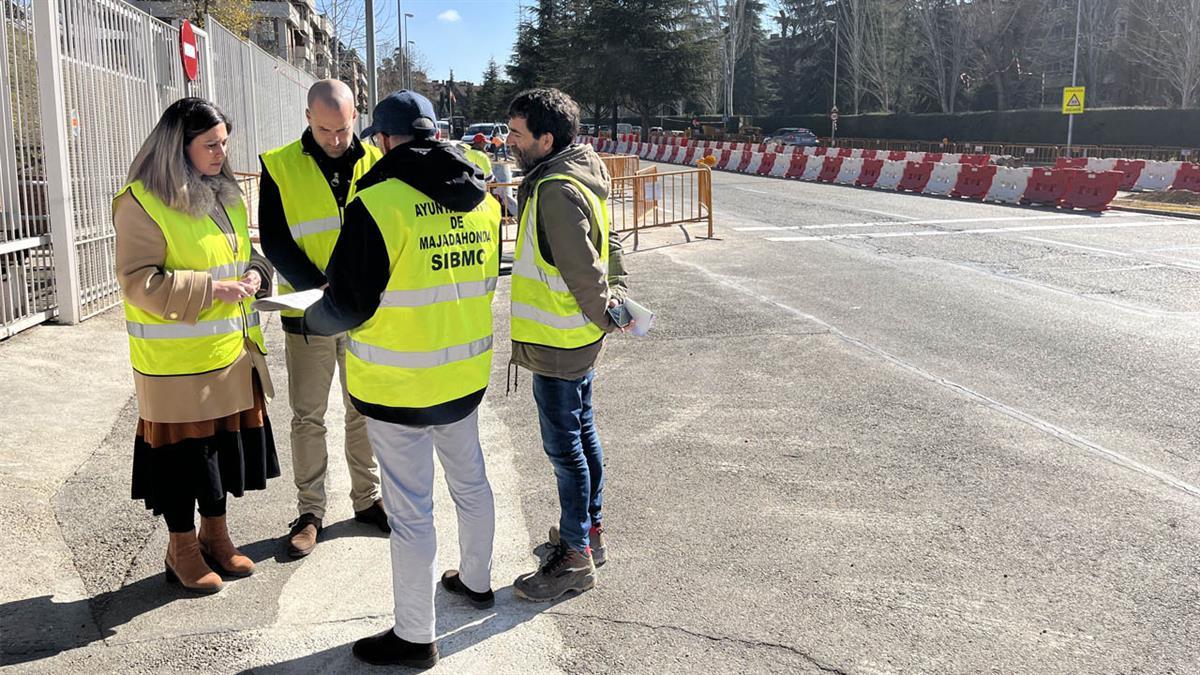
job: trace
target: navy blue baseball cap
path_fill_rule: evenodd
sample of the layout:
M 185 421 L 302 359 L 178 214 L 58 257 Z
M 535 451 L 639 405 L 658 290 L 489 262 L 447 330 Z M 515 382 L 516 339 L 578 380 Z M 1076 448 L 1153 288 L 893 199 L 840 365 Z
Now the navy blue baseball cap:
M 392 93 L 377 103 L 372 114 L 372 124 L 362 131 L 361 137 L 368 138 L 380 133 L 398 136 L 413 136 L 419 139 L 431 138 L 436 132 L 436 113 L 431 102 L 421 94 L 408 90 L 401 90 Z

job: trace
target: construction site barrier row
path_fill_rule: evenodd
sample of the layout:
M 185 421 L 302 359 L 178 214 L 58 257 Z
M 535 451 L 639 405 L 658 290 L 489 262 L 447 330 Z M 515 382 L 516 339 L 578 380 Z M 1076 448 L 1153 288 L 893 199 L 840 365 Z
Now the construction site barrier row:
M 592 145 L 599 152 L 620 155 L 635 155 L 651 161 L 671 161 L 663 158 L 674 149 L 685 148 L 703 151 L 702 156 L 709 154 L 720 157 L 741 157 L 746 153 L 802 154 L 808 156 L 828 156 L 860 159 L 884 159 L 985 165 L 993 163 L 997 157 L 987 153 L 955 153 L 908 151 L 889 151 L 848 147 L 798 146 L 769 143 L 750 143 L 726 141 L 696 141 L 674 137 L 664 137 L 654 141 L 639 142 L 634 136 L 625 135 L 615 140 L 583 136 L 575 138 L 577 143 Z M 723 155 L 727 150 L 730 155 Z
M 1120 190 L 1187 190 L 1200 192 L 1200 165 L 1178 162 L 1086 158 L 1061 160 L 1055 167 L 1038 168 L 997 166 L 973 157 L 935 153 L 888 152 L 884 158 L 878 153 L 844 153 L 828 154 L 762 151 L 750 144 L 722 149 L 701 144 L 651 145 L 653 144 L 598 142 L 602 149 L 610 143 L 637 152 L 646 160 L 691 165 L 709 157 L 705 164 L 714 169 L 761 175 L 1009 204 L 1034 204 L 1103 212 Z

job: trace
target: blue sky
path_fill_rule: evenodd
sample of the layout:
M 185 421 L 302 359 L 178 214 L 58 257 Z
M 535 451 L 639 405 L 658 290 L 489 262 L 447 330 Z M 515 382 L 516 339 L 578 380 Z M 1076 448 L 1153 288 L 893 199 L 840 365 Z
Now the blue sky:
M 479 84 L 489 58 L 494 57 L 502 70 L 509 57 L 515 40 L 520 4 L 519 0 L 401 0 L 403 11 L 414 15 L 408 22 L 409 39 L 413 40 L 428 67 L 430 79 L 446 79 L 452 69 L 457 80 L 466 80 Z M 397 43 L 397 0 L 375 0 L 376 21 L 378 26 L 389 28 L 388 35 L 378 34 L 377 39 L 382 52 L 385 42 L 389 47 Z M 532 0 L 525 0 L 526 5 L 532 4 Z

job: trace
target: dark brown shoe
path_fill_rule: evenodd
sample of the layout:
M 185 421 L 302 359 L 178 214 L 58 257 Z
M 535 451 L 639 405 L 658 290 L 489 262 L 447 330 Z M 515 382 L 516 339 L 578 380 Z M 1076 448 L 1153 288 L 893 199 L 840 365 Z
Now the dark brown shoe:
M 301 558 L 310 554 L 315 547 L 322 527 L 321 519 L 310 513 L 305 513 L 290 524 L 291 529 L 289 533 L 288 546 L 288 555 L 293 558 Z
M 391 529 L 389 525 L 387 515 L 383 507 L 382 500 L 377 500 L 369 507 L 361 511 L 356 511 L 354 519 L 358 522 L 374 525 L 380 529 L 383 533 L 390 533 Z

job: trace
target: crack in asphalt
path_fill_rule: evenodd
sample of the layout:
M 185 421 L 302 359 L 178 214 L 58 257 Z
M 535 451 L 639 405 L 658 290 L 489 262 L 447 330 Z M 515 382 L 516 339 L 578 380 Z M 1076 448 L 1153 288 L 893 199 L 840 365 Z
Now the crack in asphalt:
M 712 641 L 734 643 L 755 648 L 770 648 L 784 650 L 800 656 L 823 672 L 834 673 L 841 675 L 847 675 L 848 672 L 823 662 L 805 651 L 792 646 L 773 642 L 750 640 L 734 637 L 708 634 L 669 624 L 655 624 L 643 621 L 628 619 L 622 619 L 606 616 L 578 613 L 559 612 L 547 609 L 544 614 L 571 619 L 587 619 L 619 625 L 636 626 L 652 630 L 665 630 L 678 632 L 694 637 Z

